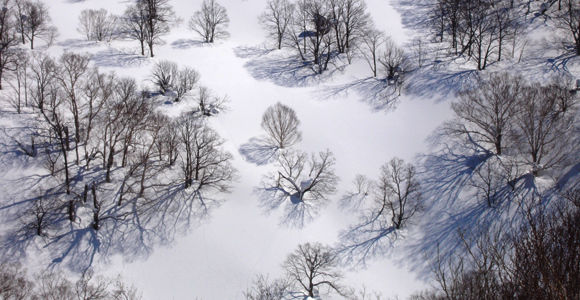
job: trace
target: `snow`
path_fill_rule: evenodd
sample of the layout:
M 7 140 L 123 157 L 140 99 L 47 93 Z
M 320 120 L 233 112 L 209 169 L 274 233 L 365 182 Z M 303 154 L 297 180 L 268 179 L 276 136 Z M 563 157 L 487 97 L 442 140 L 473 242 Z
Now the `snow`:
M 174 9 L 184 22 L 164 39 L 167 43 L 158 47 L 154 58 L 140 57 L 137 42 L 123 41 L 98 44 L 84 41 L 82 35 L 76 31 L 77 15 L 85 8 L 105 8 L 111 12 L 122 13 L 128 1 L 112 0 L 87 1 L 49 0 L 53 22 L 62 33 L 56 45 L 46 50 L 56 57 L 66 51 L 93 53 L 93 65 L 104 71 L 113 71 L 118 75 L 135 77 L 144 85 L 151 85 L 146 79 L 153 62 L 164 59 L 195 68 L 201 75 L 201 82 L 218 95 L 229 97 L 228 110 L 210 118 L 211 125 L 226 139 L 226 149 L 234 155 L 234 166 L 239 170 L 239 180 L 233 184 L 232 193 L 223 196 L 225 201 L 199 224 L 180 234 L 166 245 L 155 245 L 151 255 L 117 256 L 94 260 L 93 267 L 97 273 L 114 277 L 119 274 L 142 291 L 146 299 L 244 299 L 243 293 L 250 286 L 255 275 L 262 274 L 275 278 L 282 275 L 281 264 L 299 243 L 316 242 L 332 245 L 338 243 L 339 232 L 357 219 L 353 213 L 339 209 L 339 198 L 353 188 L 351 182 L 358 173 L 374 178 L 378 176 L 380 166 L 396 156 L 415 163 L 420 161 L 419 154 L 433 150 L 427 140 L 437 127 L 452 117 L 449 104 L 453 99 L 453 89 L 462 82 L 441 82 L 435 69 L 430 81 L 411 84 L 412 93 L 403 93 L 394 107 L 378 107 L 375 99 L 360 92 L 374 83 L 365 61 L 358 60 L 341 71 L 335 71 L 316 78 L 309 78 L 274 72 L 273 62 L 286 56 L 288 50 L 270 51 L 264 46 L 265 36 L 256 19 L 265 7 L 266 0 L 221 0 L 230 15 L 230 38 L 211 45 L 200 43 L 185 24 L 202 1 L 171 0 Z M 261 117 L 266 108 L 278 102 L 291 106 L 300 120 L 303 140 L 293 148 L 316 153 L 330 148 L 336 158 L 336 173 L 340 178 L 339 191 L 317 219 L 301 228 L 290 228 L 279 225 L 281 211 L 266 214 L 259 206 L 259 200 L 254 191 L 264 175 L 273 170 L 273 164 L 258 165 L 246 160 L 239 152 L 240 146 L 264 135 L 260 125 Z M 369 263 L 366 268 L 352 270 L 346 269 L 345 284 L 358 288 L 364 286 L 385 296 L 406 297 L 415 291 L 428 287 L 428 272 L 418 266 L 425 258 L 417 254 L 407 256 L 404 252 L 413 248 L 413 238 L 423 235 L 410 229 L 391 250 Z M 416 32 L 404 27 L 395 1 L 367 0 L 368 7 L 378 28 L 384 30 L 400 45 L 407 43 Z M 38 173 L 41 167 L 27 164 L 14 165 L 23 159 L 3 156 L 0 160 L 0 194 L 18 197 L 9 183 L 25 175 Z M 52 267 L 67 269 L 55 262 L 55 253 L 47 253 L 40 242 L 35 253 L 31 253 L 26 265 L 36 270 Z M 183 111 L 195 109 L 195 103 L 184 99 L 178 103 L 169 100 L 158 103 L 158 109 L 174 117 Z M 0 127 L 7 128 L 19 126 L 19 119 L 3 107 L 0 111 Z M 359 79 L 361 85 L 351 87 Z M 428 84 L 437 84 L 432 88 L 425 88 Z M 453 67 L 454 62 L 443 62 Z

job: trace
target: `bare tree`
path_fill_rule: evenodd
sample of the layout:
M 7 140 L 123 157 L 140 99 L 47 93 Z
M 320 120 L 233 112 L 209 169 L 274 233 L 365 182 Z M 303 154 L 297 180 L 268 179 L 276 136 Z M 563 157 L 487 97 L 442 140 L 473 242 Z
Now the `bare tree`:
M 188 67 L 184 67 L 179 70 L 177 74 L 177 78 L 175 78 L 174 88 L 177 96 L 175 100 L 176 102 L 182 99 L 190 93 L 196 86 L 200 78 L 200 74 L 195 69 Z
M 92 55 L 86 54 L 77 54 L 69 52 L 65 52 L 59 60 L 58 69 L 56 76 L 62 88 L 74 120 L 74 127 L 75 131 L 74 138 L 75 142 L 76 164 L 80 164 L 79 145 L 82 140 L 81 131 L 82 105 L 83 105 L 81 93 L 83 83 L 83 79 L 88 70 L 88 65 Z
M 330 0 L 332 25 L 335 32 L 336 43 L 339 53 L 349 53 L 351 49 L 355 49 L 362 35 L 363 36 L 365 31 L 369 28 L 371 17 L 366 11 L 367 6 L 365 0 Z
M 24 102 L 24 106 L 29 107 L 29 99 L 28 95 L 29 91 L 29 78 L 30 60 L 30 56 L 24 51 L 18 51 L 21 52 L 17 55 L 17 59 L 13 61 L 15 63 L 13 71 L 14 79 L 10 84 L 12 90 L 14 94 L 13 101 L 18 113 L 21 113 L 22 106 L 23 106 L 22 102 Z
M 178 71 L 178 67 L 177 63 L 171 61 L 165 60 L 160 60 L 153 65 L 151 76 L 151 81 L 158 87 L 160 92 L 165 93 L 171 89 L 173 85 L 173 83 L 177 76 Z
M 407 70 L 408 66 L 408 61 L 407 56 L 404 50 L 400 47 L 391 39 L 387 37 L 384 44 L 384 51 L 380 54 L 378 59 L 384 70 L 387 80 L 395 82 L 398 85 L 402 83 L 404 74 Z
M 97 10 L 89 9 L 84 9 L 79 16 L 79 24 L 77 30 L 86 36 L 87 40 L 102 41 L 112 41 L 118 33 L 117 17 L 109 13 L 104 9 Z
M 0 265 L 0 297 L 3 299 L 29 299 L 33 297 L 34 282 L 30 281 L 27 277 L 26 270 L 21 265 L 2 262 Z
M 288 255 L 282 266 L 288 275 L 298 283 L 305 291 L 308 296 L 313 298 L 318 296 L 320 289 L 325 287 L 335 291 L 342 295 L 342 288 L 340 281 L 343 276 L 338 270 L 338 261 L 337 257 L 330 247 L 317 243 L 312 244 L 308 243 L 298 245 L 298 248 L 292 253 Z
M 259 16 L 259 20 L 262 26 L 270 37 L 274 38 L 277 44 L 277 48 L 281 50 L 287 30 L 291 23 L 294 10 L 294 5 L 287 0 L 269 0 L 267 3 L 266 11 Z
M 19 216 L 23 223 L 25 232 L 43 237 L 47 237 L 50 230 L 56 227 L 56 223 L 58 222 L 64 207 L 58 198 L 56 198 L 46 195 L 44 191 L 39 191 L 38 196 L 33 200 L 33 204 L 23 215 Z
M 147 36 L 147 13 L 139 3 L 135 3 L 129 5 L 126 9 L 123 15 L 121 28 L 122 34 L 126 37 L 130 39 L 139 41 L 140 46 L 141 50 L 141 55 L 145 56 L 145 43 Z
M 377 77 L 377 64 L 379 60 L 380 52 L 380 48 L 385 42 L 385 37 L 383 32 L 373 28 L 368 28 L 370 29 L 365 30 L 361 38 L 362 41 L 359 46 L 359 51 L 367 62 L 372 72 L 374 77 Z
M 176 16 L 171 5 L 169 3 L 170 0 L 137 0 L 137 6 L 144 11 L 145 19 L 145 41 L 149 48 L 150 56 L 154 58 L 153 46 L 162 42 L 162 37 L 170 33 L 172 27 L 180 22 Z
M 265 130 L 268 135 L 268 140 L 272 145 L 282 149 L 289 147 L 301 140 L 301 133 L 298 128 L 300 124 L 300 122 L 297 117 L 295 111 L 291 108 L 279 102 L 273 106 L 270 106 L 264 113 L 262 119 L 261 127 Z
M 3 8 L 0 12 L 0 91 L 2 88 L 2 80 L 4 79 L 6 71 L 15 71 L 19 58 L 19 50 L 15 47 L 18 43 L 18 39 L 16 35 L 16 23 L 14 19 L 12 11 L 13 9 L 13 5 L 12 0 L 2 0 L 0 4 Z
M 34 42 L 36 38 L 47 40 L 51 40 L 56 30 L 54 26 L 50 26 L 51 20 L 49 13 L 48 6 L 41 0 L 23 0 L 20 5 L 22 9 L 19 12 L 19 19 L 20 24 L 19 29 L 24 41 L 25 39 L 31 43 L 31 49 L 34 49 Z
M 283 278 L 270 281 L 269 282 L 268 278 L 262 275 L 257 275 L 253 282 L 252 288 L 243 293 L 246 300 L 277 300 L 284 299 L 291 291 L 292 284 L 288 278 Z
M 151 80 L 159 89 L 164 94 L 171 90 L 175 93 L 175 101 L 177 102 L 180 100 L 192 91 L 198 83 L 200 76 L 197 71 L 190 67 L 178 68 L 177 64 L 173 62 L 165 60 L 157 61 L 152 69 Z
M 300 201 L 318 201 L 325 200 L 327 196 L 335 193 L 338 179 L 334 172 L 335 159 L 331 151 L 327 150 L 326 152 L 320 152 L 317 158 L 313 153 L 309 160 L 306 153 L 298 151 L 286 151 L 282 152 L 279 158 L 280 169 L 277 174 L 277 187 L 284 191 L 288 195 Z
M 181 144 L 181 150 L 180 155 L 182 159 L 181 163 L 184 176 L 184 185 L 186 189 L 194 185 L 194 190 L 201 191 L 207 188 L 212 188 L 220 192 L 228 192 L 229 188 L 229 183 L 235 179 L 235 170 L 231 164 L 232 155 L 222 149 L 224 142 L 215 131 L 203 124 L 200 119 L 192 115 L 187 115 L 182 117 L 178 124 L 179 128 Z
M 393 158 L 389 163 L 381 166 L 381 174 L 377 182 L 375 201 L 380 208 L 376 215 L 380 217 L 387 209 L 390 213 L 393 226 L 397 229 L 401 228 L 419 211 L 423 208 L 423 202 L 420 184 L 418 180 L 414 166 L 406 163 L 401 158 Z
M 29 87 L 30 92 L 29 93 L 34 106 L 42 112 L 44 109 L 44 105 L 48 96 L 51 91 L 51 85 L 55 83 L 57 66 L 55 61 L 45 53 L 41 52 L 34 52 L 31 57 L 30 70 L 29 75 L 31 83 Z
M 298 52 L 302 60 L 309 61 L 314 72 L 321 73 L 327 69 L 332 57 L 335 57 L 334 51 L 336 47 L 335 31 L 333 30 L 329 3 L 324 1 L 312 0 L 302 0 L 297 2 L 295 11 L 288 36 L 292 45 Z
M 228 37 L 227 27 L 228 27 L 230 21 L 226 9 L 214 0 L 204 0 L 200 10 L 195 12 L 191 18 L 188 25 L 190 29 L 199 34 L 204 40 L 204 42 L 213 43 L 215 39 L 224 38 Z
M 572 41 L 573 48 L 575 51 L 576 55 L 580 55 L 580 17 L 578 14 L 578 10 L 580 9 L 580 5 L 577 1 L 571 0 L 564 0 L 564 10 L 558 11 L 555 19 L 557 27 L 564 32 L 568 40 Z M 567 40 L 565 44 L 571 44 Z
M 484 80 L 480 81 L 477 86 L 459 93 L 459 100 L 451 105 L 457 120 L 449 124 L 448 132 L 452 135 L 459 136 L 475 147 L 487 151 L 492 151 L 498 155 L 502 155 L 504 149 L 510 145 L 510 138 L 513 134 L 513 126 L 518 108 L 518 103 L 523 95 L 526 83 L 520 76 L 503 73 L 499 74 L 493 74 Z
M 518 103 L 519 111 L 516 120 L 516 125 L 518 129 L 517 138 L 517 144 L 523 159 L 531 165 L 534 174 L 538 175 L 540 170 L 545 170 L 556 166 L 563 167 L 569 164 L 570 155 L 577 149 L 577 134 L 572 134 L 574 131 L 575 118 L 569 114 L 564 114 L 559 110 L 557 98 L 553 97 L 553 93 L 544 93 L 544 88 L 530 87 L 525 89 L 524 95 Z

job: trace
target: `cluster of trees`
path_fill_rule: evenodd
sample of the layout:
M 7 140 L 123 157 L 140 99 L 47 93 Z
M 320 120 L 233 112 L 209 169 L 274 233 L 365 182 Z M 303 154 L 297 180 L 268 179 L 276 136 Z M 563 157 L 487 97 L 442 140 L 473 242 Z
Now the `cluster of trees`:
M 59 272 L 46 271 L 34 277 L 31 281 L 26 271 L 18 265 L 4 263 L 0 265 L 0 298 L 4 299 L 33 300 L 31 299 L 48 300 L 59 299 L 68 300 L 142 300 L 141 294 L 134 286 L 129 286 L 119 277 L 113 280 L 99 276 L 95 276 L 91 270 L 86 271 L 76 281 L 72 282 Z
M 523 1 L 503 0 L 482 1 L 478 0 L 437 0 L 432 11 L 432 23 L 433 29 L 440 42 L 447 42 L 456 55 L 466 55 L 476 61 L 478 70 L 484 70 L 489 62 L 493 60 L 500 61 L 505 55 L 511 45 L 512 57 L 516 47 L 516 41 L 523 30 L 522 19 L 525 11 L 522 5 Z
M 462 91 L 459 95 L 459 100 L 451 105 L 456 118 L 445 126 L 449 135 L 460 139 L 476 151 L 502 157 L 501 162 L 502 168 L 488 168 L 488 172 L 484 172 L 483 176 L 487 181 L 494 180 L 492 169 L 501 172 L 506 182 L 513 186 L 522 166 L 528 167 L 536 176 L 541 171 L 568 166 L 572 161 L 572 157 L 578 149 L 577 144 L 578 137 L 576 112 L 578 108 L 578 101 L 575 90 L 570 90 L 571 80 L 559 77 L 544 85 L 528 83 L 519 76 L 503 73 L 490 75 L 473 88 Z
M 172 119 L 156 111 L 149 97 L 150 93 L 139 87 L 133 78 L 116 76 L 112 73 L 102 73 L 96 68 L 89 67 L 90 55 L 65 52 L 58 60 L 40 52 L 32 54 L 27 61 L 19 66 L 23 70 L 17 73 L 17 81 L 26 83 L 14 88 L 12 101 L 19 112 L 27 107 L 41 116 L 30 135 L 17 142 L 24 153 L 43 159 L 47 168 L 62 188 L 50 193 L 40 190 L 23 218 L 26 230 L 35 235 L 44 236 L 61 221 L 64 213 L 70 222 L 77 222 L 76 213 L 88 213 L 92 221 L 92 229 L 99 230 L 101 221 L 111 218 L 121 220 L 128 214 L 138 212 L 129 203 L 137 206 L 137 199 L 149 199 L 165 187 L 180 186 L 201 196 L 202 191 L 211 190 L 226 192 L 236 172 L 231 165 L 232 156 L 223 150 L 224 140 L 204 122 L 205 113 L 195 112 L 185 112 L 183 116 Z M 109 183 L 120 186 L 113 199 L 101 199 L 106 191 L 101 185 Z M 99 176 L 84 177 L 83 170 L 88 170 L 100 166 Z M 198 74 L 188 69 L 177 73 L 193 74 L 193 86 L 197 82 Z M 79 209 L 85 205 L 90 198 L 93 206 L 89 209 Z M 105 213 L 105 207 L 117 207 L 114 213 Z M 173 175 L 176 163 L 181 168 L 181 174 Z M 179 80 L 175 85 L 181 87 Z
M 521 227 L 513 228 L 511 233 L 507 224 L 489 229 L 485 226 L 471 234 L 459 231 L 465 255 L 454 255 L 448 258 L 439 255 L 430 262 L 438 287 L 432 290 L 422 292 L 410 298 L 416 300 L 473 299 L 575 299 L 580 293 L 580 258 L 577 254 L 580 250 L 580 203 L 578 190 L 564 192 L 563 198 L 569 200 L 552 211 L 546 211 L 538 206 L 539 195 L 534 196 L 532 201 L 525 201 L 525 220 Z
M 97 10 L 89 9 L 82 11 L 79 20 L 78 31 L 86 36 L 87 40 L 100 41 L 111 41 L 115 39 L 122 38 L 139 41 L 142 56 L 148 48 L 150 57 L 154 56 L 153 47 L 163 43 L 162 37 L 170 33 L 172 28 L 179 25 L 181 21 L 174 12 L 169 0 L 134 0 L 127 7 L 123 15 L 117 16 L 110 14 L 104 9 Z M 214 0 L 204 0 L 200 10 L 196 11 L 189 21 L 188 27 L 202 37 L 204 42 L 213 43 L 215 39 L 224 38 L 228 36 L 227 28 L 229 21 L 226 9 Z
M 302 60 L 309 63 L 315 72 L 320 73 L 328 69 L 330 63 L 339 55 L 345 55 L 349 64 L 356 56 L 362 56 L 368 63 L 374 77 L 378 76 L 379 71 L 383 72 L 389 83 L 400 89 L 403 80 L 404 74 L 410 71 L 410 65 L 407 53 L 383 32 L 375 28 L 371 17 L 367 10 L 367 6 L 364 0 L 269 0 L 265 10 L 259 17 L 260 22 L 270 38 L 274 41 L 277 48 L 288 47 L 295 49 Z
M 1 0 L 0 5 L 2 9 L 0 12 L 0 89 L 2 89 L 2 81 L 5 77 L 7 71 L 14 71 L 21 60 L 21 56 L 26 52 L 18 45 L 30 42 L 30 48 L 34 50 L 34 43 L 39 39 L 46 41 L 49 46 L 51 45 L 58 34 L 57 28 L 51 25 L 51 20 L 48 11 L 48 6 L 43 1 L 39 0 L 34 1 L 30 0 Z

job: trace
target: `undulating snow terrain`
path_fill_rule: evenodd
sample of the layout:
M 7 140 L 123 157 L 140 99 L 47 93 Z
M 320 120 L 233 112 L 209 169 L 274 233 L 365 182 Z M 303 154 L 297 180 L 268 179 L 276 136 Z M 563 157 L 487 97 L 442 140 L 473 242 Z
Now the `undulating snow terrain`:
M 228 98 L 227 109 L 207 119 L 210 125 L 225 139 L 224 148 L 233 155 L 233 165 L 238 172 L 230 193 L 215 194 L 220 203 L 204 216 L 193 215 L 161 230 L 164 236 L 149 244 L 132 246 L 138 237 L 114 238 L 119 247 L 103 242 L 110 237 L 100 232 L 71 234 L 58 241 L 38 237 L 27 247 L 27 256 L 19 261 L 31 271 L 37 272 L 47 269 L 63 270 L 74 276 L 89 266 L 98 274 L 115 277 L 119 274 L 143 293 L 145 299 L 242 299 L 258 273 L 275 278 L 283 276 L 282 263 L 298 244 L 318 242 L 339 247 L 341 233 L 357 222 L 360 213 L 353 208 L 341 209 L 340 200 L 355 188 L 352 182 L 357 173 L 377 179 L 381 166 L 396 156 L 415 165 L 427 190 L 425 194 L 427 206 L 407 227 L 396 233 L 396 240 L 386 236 L 379 254 L 369 256 L 364 265 L 345 265 L 343 284 L 357 289 L 366 288 L 388 297 L 398 296 L 403 299 L 415 292 L 429 287 L 430 271 L 426 260 L 432 259 L 439 241 L 449 241 L 449 250 L 458 226 L 476 226 L 478 220 L 492 219 L 495 213 L 482 209 L 477 201 L 461 203 L 451 209 L 446 199 L 462 173 L 460 164 L 449 163 L 455 170 L 439 170 L 433 162 L 440 150 L 431 140 L 437 128 L 454 116 L 450 107 L 460 86 L 472 84 L 479 75 L 471 61 L 440 58 L 439 66 L 433 63 L 437 46 L 431 46 L 426 65 L 411 75 L 403 92 L 394 102 L 386 104 L 379 92 L 380 82 L 373 78 L 367 63 L 359 57 L 350 64 L 341 56 L 328 71 L 318 75 L 305 68 L 292 71 L 294 49 L 275 50 L 257 19 L 266 7 L 266 0 L 221 0 L 230 17 L 229 38 L 205 44 L 187 26 L 187 22 L 202 0 L 171 0 L 170 4 L 183 22 L 164 37 L 153 58 L 141 56 L 138 42 L 126 40 L 109 42 L 89 42 L 76 30 L 81 10 L 104 8 L 115 14 L 122 14 L 130 0 L 46 0 L 52 20 L 61 35 L 49 49 L 41 41 L 34 51 L 45 51 L 54 57 L 69 52 L 93 54 L 91 64 L 103 71 L 136 78 L 139 84 L 153 88 L 148 78 L 155 61 L 168 60 L 196 69 L 201 76 L 200 82 L 218 96 Z M 260 125 L 264 111 L 278 102 L 293 108 L 301 122 L 302 140 L 292 147 L 309 153 L 330 150 L 336 159 L 335 172 L 340 179 L 336 192 L 313 220 L 286 220 L 284 206 L 274 209 L 267 208 L 267 200 L 257 191 L 266 175 L 277 170 L 274 162 L 265 163 L 257 141 L 265 134 Z M 12 138 L 17 127 L 24 131 L 29 126 L 26 115 L 18 115 L 6 100 L 0 103 L 0 199 L 0 220 L 13 220 L 14 207 L 31 195 L 26 184 L 49 173 L 40 160 L 17 153 Z M 398 44 L 408 46 L 413 38 L 430 34 L 416 25 L 421 17 L 420 1 L 388 0 L 367 0 L 368 9 L 378 29 L 382 30 Z M 580 75 L 575 56 L 564 68 L 548 66 L 550 57 L 560 60 L 556 51 L 541 53 L 539 49 L 550 42 L 541 21 L 534 21 L 536 27 L 524 61 L 516 64 L 517 58 L 491 64 L 485 72 L 509 69 L 535 81 L 542 81 L 563 70 L 573 75 Z M 157 110 L 173 118 L 197 105 L 190 98 L 175 103 L 160 96 L 152 100 Z M 551 178 L 536 178 L 536 185 L 550 187 Z M 322 299 L 343 299 L 336 294 Z M 12 229 L 2 227 L 1 232 L 6 233 Z M 122 176 L 112 174 L 116 181 Z

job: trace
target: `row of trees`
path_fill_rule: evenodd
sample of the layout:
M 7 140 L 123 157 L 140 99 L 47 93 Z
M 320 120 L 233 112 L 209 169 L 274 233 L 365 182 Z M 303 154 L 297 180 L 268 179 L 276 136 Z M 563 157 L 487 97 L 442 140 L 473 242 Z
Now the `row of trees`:
M 437 0 L 432 11 L 432 25 L 436 35 L 441 42 L 447 42 L 456 55 L 465 54 L 476 61 L 478 71 L 486 68 L 487 64 L 493 60 L 500 61 L 505 55 L 508 45 L 512 45 L 512 51 L 515 51 L 515 43 L 523 31 L 522 19 L 525 11 L 521 5 L 522 1 L 504 0 L 483 1 L 477 0 Z
M 259 17 L 259 21 L 269 37 L 275 44 L 277 48 L 287 47 L 295 49 L 299 57 L 310 65 L 314 72 L 320 73 L 325 72 L 337 56 L 344 55 L 350 64 L 355 57 L 362 57 L 368 63 L 374 77 L 383 72 L 388 84 L 400 93 L 405 74 L 411 70 L 407 53 L 383 32 L 375 28 L 371 17 L 367 10 L 367 6 L 364 0 L 269 0 L 265 10 Z
M 122 16 L 116 16 L 109 13 L 104 9 L 97 10 L 89 9 L 82 11 L 79 20 L 78 31 L 84 35 L 88 40 L 109 42 L 115 39 L 124 38 L 139 41 L 142 56 L 147 48 L 150 56 L 154 57 L 153 46 L 163 43 L 162 37 L 170 33 L 172 28 L 179 25 L 181 21 L 174 12 L 169 0 L 136 0 L 128 5 Z M 229 21 L 226 9 L 214 0 L 203 0 L 200 10 L 194 13 L 188 23 L 188 27 L 202 38 L 204 42 L 213 43 L 216 39 L 228 37 L 227 28 Z
M 362 0 L 304 0 L 292 2 L 285 0 L 269 0 L 265 12 L 259 16 L 259 20 L 269 35 L 276 43 L 277 48 L 280 49 L 285 45 L 296 49 L 302 60 L 311 62 L 315 70 L 320 73 L 327 69 L 330 61 L 337 54 L 344 53 L 351 60 L 364 33 L 371 25 L 372 21 L 366 10 L 366 3 Z
M 39 39 L 46 41 L 50 46 L 58 34 L 57 28 L 51 25 L 51 20 L 48 11 L 48 6 L 43 1 L 39 0 L 34 1 L 30 0 L 2 0 L 0 3 L 2 9 L 0 13 L 0 89 L 2 89 L 2 79 L 6 77 L 5 71 L 14 71 L 20 61 L 24 51 L 18 45 L 23 44 L 30 43 L 30 48 L 34 49 L 35 42 Z
M 49 300 L 53 299 L 72 300 L 138 300 L 142 299 L 141 294 L 135 287 L 126 285 L 120 277 L 114 280 L 99 276 L 95 276 L 91 270 L 85 272 L 73 283 L 62 274 L 63 273 L 47 271 L 35 276 L 34 280 L 30 280 L 25 270 L 18 265 L 2 263 L 0 267 L 0 297 L 3 299 L 13 299 L 26 300 L 30 299 Z

